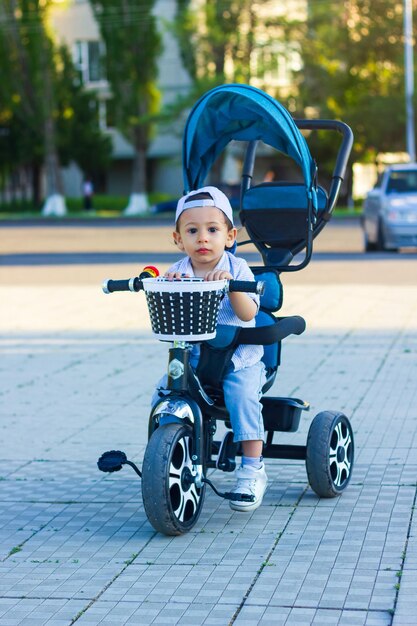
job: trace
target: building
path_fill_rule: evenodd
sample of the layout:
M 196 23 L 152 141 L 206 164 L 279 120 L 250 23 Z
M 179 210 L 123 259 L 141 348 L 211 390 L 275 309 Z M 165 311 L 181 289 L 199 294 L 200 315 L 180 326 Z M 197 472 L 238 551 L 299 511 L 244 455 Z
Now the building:
M 70 0 L 66 2 L 55 1 L 51 15 L 52 26 L 58 40 L 67 44 L 80 71 L 85 88 L 97 90 L 99 97 L 99 118 L 101 128 L 111 136 L 113 144 L 113 157 L 111 167 L 103 184 L 103 191 L 111 195 L 130 195 L 132 147 L 112 125 L 110 89 L 100 66 L 102 47 L 99 30 L 88 0 Z M 301 60 L 297 49 L 284 46 L 280 20 L 285 12 L 287 18 L 292 15 L 302 19 L 306 10 L 306 0 L 287 0 L 286 5 L 267 0 L 261 3 L 253 4 L 251 10 L 256 12 L 256 26 L 254 30 L 255 45 L 250 57 L 251 84 L 274 93 L 278 90 L 288 95 L 291 89 L 291 73 L 300 66 Z M 183 123 L 179 121 L 169 132 L 165 129 L 155 137 L 149 150 L 148 189 L 174 195 L 182 193 L 181 150 Z M 186 92 L 190 84 L 190 78 L 182 64 L 177 43 L 165 24 L 173 20 L 176 8 L 176 0 L 158 0 L 155 7 L 155 14 L 159 19 L 163 41 L 163 50 L 159 64 L 159 85 L 164 103 L 169 103 L 181 92 Z M 64 170 L 65 195 L 76 196 L 81 194 L 83 173 L 74 165 Z M 232 150 L 226 160 L 225 180 L 231 184 L 239 177 L 240 153 Z M 225 68 L 233 75 L 233 59 L 229 58 Z M 194 0 L 197 9 L 202 0 Z M 203 19 L 200 27 L 204 29 Z

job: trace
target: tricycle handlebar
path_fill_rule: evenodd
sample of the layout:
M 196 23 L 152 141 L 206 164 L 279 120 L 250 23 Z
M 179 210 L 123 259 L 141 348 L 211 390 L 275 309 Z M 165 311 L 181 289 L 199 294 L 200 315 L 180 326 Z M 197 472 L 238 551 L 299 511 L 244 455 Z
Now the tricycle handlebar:
M 125 291 L 138 292 L 143 289 L 143 285 L 142 280 L 138 277 L 134 277 L 129 279 L 123 279 L 117 280 L 107 279 L 103 281 L 102 288 L 103 292 L 107 294 L 119 291 Z M 233 292 L 239 292 L 254 293 L 262 295 L 266 286 L 263 281 L 251 281 L 229 280 L 226 285 L 226 291 Z M 178 279 L 179 283 L 182 279 Z
M 107 279 L 103 281 L 102 288 L 103 292 L 107 294 L 112 293 L 118 291 L 128 291 L 137 292 L 143 289 L 142 281 L 138 277 L 134 277 L 129 279 L 123 279 L 117 280 Z

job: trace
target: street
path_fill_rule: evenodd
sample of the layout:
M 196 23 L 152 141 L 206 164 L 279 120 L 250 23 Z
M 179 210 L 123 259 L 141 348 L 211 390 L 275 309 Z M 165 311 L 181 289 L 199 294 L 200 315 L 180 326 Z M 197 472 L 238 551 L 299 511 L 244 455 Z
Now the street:
M 108 226 L 102 220 L 99 225 L 64 226 L 54 225 L 25 227 L 12 225 L 1 228 L 2 239 L 0 269 L 0 284 L 24 284 L 28 280 L 27 267 L 31 267 L 30 284 L 101 284 L 103 277 L 125 272 L 133 275 L 144 264 L 159 264 L 162 268 L 180 258 L 172 240 L 172 229 L 165 219 L 160 226 L 156 223 Z M 313 260 L 305 270 L 283 276 L 284 285 L 323 284 L 337 283 L 415 285 L 417 250 L 404 251 L 400 253 L 363 253 L 362 231 L 357 218 L 342 220 L 333 220 L 314 242 Z M 243 246 L 240 250 L 250 263 L 261 264 L 260 258 L 253 246 Z
M 333 221 L 317 239 L 313 259 L 306 270 L 283 276 L 284 302 L 280 315 L 302 314 L 308 324 L 305 334 L 283 341 L 282 364 L 270 395 L 299 397 L 311 403 L 296 433 L 280 433 L 279 442 L 304 444 L 313 415 L 326 409 L 342 411 L 350 418 L 355 432 L 356 460 L 351 483 L 340 498 L 319 500 L 308 486 L 304 462 L 266 460 L 269 483 L 263 505 L 251 514 L 235 513 L 212 492 L 208 492 L 201 517 L 193 531 L 178 538 L 155 534 L 143 511 L 139 480 L 129 467 L 109 476 L 99 473 L 95 461 L 104 450 L 121 449 L 140 466 L 147 438 L 147 418 L 153 386 L 166 365 L 167 346 L 152 337 L 143 294 L 103 294 L 100 286 L 104 278 L 128 278 L 150 263 L 164 271 L 177 256 L 169 226 L 0 226 L 1 247 L 0 280 L 0 400 L 0 626 L 93 624 L 124 625 L 166 624 L 272 626 L 287 624 L 346 626 L 415 626 L 417 611 L 417 480 L 417 252 L 364 254 L 357 220 Z M 217 471 L 210 476 L 220 490 L 229 490 L 234 477 Z M 253 248 L 246 252 L 251 263 L 260 262 Z

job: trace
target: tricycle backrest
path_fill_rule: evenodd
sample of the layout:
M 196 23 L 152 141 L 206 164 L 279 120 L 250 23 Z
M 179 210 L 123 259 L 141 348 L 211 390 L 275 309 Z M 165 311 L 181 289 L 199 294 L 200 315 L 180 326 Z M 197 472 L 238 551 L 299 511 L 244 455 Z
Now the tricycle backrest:
M 245 227 L 251 240 L 262 254 L 265 266 L 284 265 L 291 262 L 295 254 L 306 246 L 306 240 L 308 213 L 309 207 L 304 185 L 286 182 L 271 182 L 251 187 L 243 193 L 240 216 L 242 223 Z M 317 209 L 315 217 L 315 224 L 319 224 L 321 216 L 325 213 L 328 205 L 328 199 L 326 191 L 321 187 L 317 187 Z

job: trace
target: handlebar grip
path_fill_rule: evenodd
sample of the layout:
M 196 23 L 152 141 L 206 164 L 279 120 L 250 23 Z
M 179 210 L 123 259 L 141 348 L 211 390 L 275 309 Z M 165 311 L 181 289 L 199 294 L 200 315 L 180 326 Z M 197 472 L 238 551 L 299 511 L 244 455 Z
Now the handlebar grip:
M 262 281 L 250 281 L 230 280 L 229 283 L 229 289 L 228 287 L 229 292 L 236 292 L 255 293 L 259 295 L 263 295 L 265 288 L 265 283 Z
M 107 294 L 112 293 L 118 291 L 126 291 L 137 292 L 142 289 L 142 281 L 137 277 L 133 277 L 135 278 L 117 280 L 107 279 L 103 282 L 102 287 L 103 292 Z

